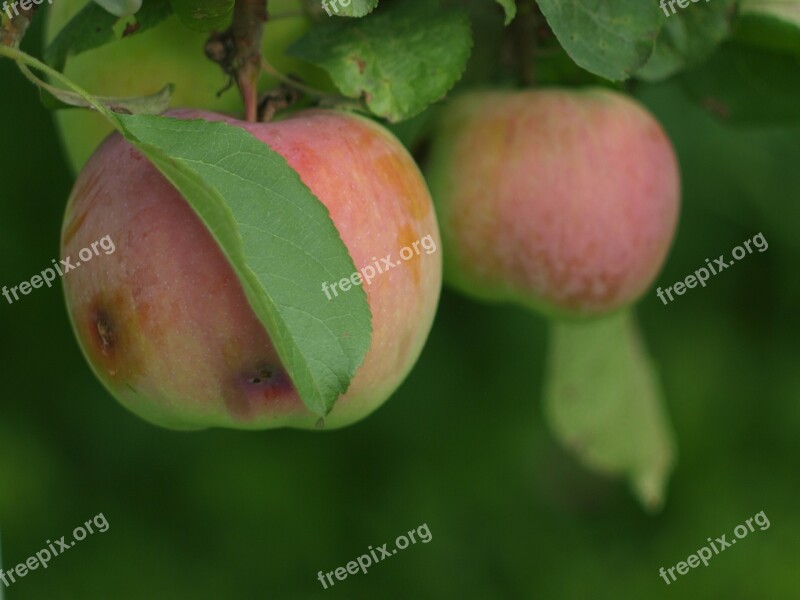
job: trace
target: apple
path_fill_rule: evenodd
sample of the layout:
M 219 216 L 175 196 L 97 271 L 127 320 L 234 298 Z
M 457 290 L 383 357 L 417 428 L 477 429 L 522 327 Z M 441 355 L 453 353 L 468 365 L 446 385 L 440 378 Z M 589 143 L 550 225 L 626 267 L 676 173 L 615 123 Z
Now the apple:
M 316 427 L 319 418 L 304 407 L 265 330 L 252 311 L 234 271 L 195 212 L 158 171 L 117 133 L 103 143 L 78 177 L 68 203 L 62 233 L 61 256 L 77 258 L 81 250 L 108 236 L 115 249 L 69 271 L 63 278 L 69 316 L 85 356 L 99 379 L 123 405 L 147 420 L 169 428 L 194 429 L 216 426 L 235 428 Z M 175 116 L 228 122 L 245 130 L 283 156 L 326 207 L 358 270 L 389 254 L 395 258 L 420 239 L 430 251 L 421 252 L 378 275 L 365 288 L 372 315 L 372 343 L 349 388 L 324 421 L 325 428 L 340 427 L 359 420 L 383 403 L 398 387 L 418 357 L 431 326 L 441 286 L 441 256 L 435 211 L 424 179 L 410 155 L 386 129 L 365 118 L 328 110 L 307 110 L 275 123 L 246 123 L 212 113 L 191 110 L 171 113 Z
M 189 107 L 233 114 L 243 113 L 242 102 L 235 85 L 218 98 L 217 93 L 227 85 L 228 79 L 219 66 L 204 55 L 204 47 L 210 34 L 189 30 L 173 15 L 154 28 L 69 58 L 64 72 L 66 76 L 94 95 L 117 97 L 143 96 L 155 93 L 169 83 L 176 85 L 171 106 Z M 308 30 L 309 20 L 301 14 L 302 0 L 270 0 L 269 12 L 279 17 L 266 23 L 262 51 L 271 64 L 284 74 L 296 74 L 315 87 L 330 89 L 327 76 L 315 67 L 284 55 L 284 49 Z M 69 109 L 56 112 L 56 120 L 70 164 L 77 173 L 112 128 L 103 117 L 90 111 Z M 86 4 L 86 0 L 57 0 L 48 7 L 44 38 L 48 45 L 77 12 Z M 264 74 L 264 86 L 274 86 L 277 80 Z M 282 17 L 283 13 L 297 16 Z
M 583 90 L 547 89 L 524 91 L 473 92 L 459 97 L 446 107 L 433 138 L 426 174 L 439 216 L 445 255 L 445 281 L 462 291 L 485 300 L 518 302 L 550 316 L 591 317 L 622 309 L 635 301 L 651 284 L 664 261 L 675 232 L 679 209 L 680 181 L 678 166 L 672 146 L 658 122 L 637 102 L 619 93 L 600 88 Z

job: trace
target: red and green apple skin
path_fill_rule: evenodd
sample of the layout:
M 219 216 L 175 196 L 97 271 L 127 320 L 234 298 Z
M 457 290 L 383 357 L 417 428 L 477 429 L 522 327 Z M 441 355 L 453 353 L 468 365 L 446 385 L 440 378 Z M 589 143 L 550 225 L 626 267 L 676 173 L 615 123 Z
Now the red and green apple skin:
M 530 91 L 473 92 L 454 99 L 445 109 L 433 141 L 426 172 L 439 217 L 444 246 L 445 282 L 483 300 L 515 302 L 555 317 L 593 317 L 628 307 L 649 288 L 664 262 L 675 233 L 679 211 L 680 181 L 677 159 L 670 142 L 656 119 L 635 101 L 619 93 L 599 88 L 583 90 L 545 89 Z
M 215 241 L 188 204 L 142 155 L 116 134 L 104 142 L 80 173 L 69 200 L 62 232 L 62 257 L 72 256 L 108 234 L 115 244 L 115 250 L 64 275 L 66 301 L 73 328 L 90 366 L 109 391 L 129 410 L 156 424 L 175 429 L 200 429 L 214 426 L 247 429 L 318 426 L 319 418 L 304 407 L 266 332 L 249 305 L 240 284 Z M 332 220 L 358 269 L 430 235 L 439 249 L 440 241 L 435 213 L 426 184 L 411 156 L 387 130 L 367 119 L 333 111 L 313 110 L 273 123 L 247 124 L 221 115 L 196 111 L 180 111 L 175 116 L 228 122 L 241 127 L 282 155 L 329 211 Z M 365 289 L 372 314 L 372 343 L 347 392 L 341 396 L 323 423 L 326 429 L 352 424 L 377 408 L 396 390 L 418 358 L 433 321 L 441 286 L 441 251 L 421 254 L 375 277 Z

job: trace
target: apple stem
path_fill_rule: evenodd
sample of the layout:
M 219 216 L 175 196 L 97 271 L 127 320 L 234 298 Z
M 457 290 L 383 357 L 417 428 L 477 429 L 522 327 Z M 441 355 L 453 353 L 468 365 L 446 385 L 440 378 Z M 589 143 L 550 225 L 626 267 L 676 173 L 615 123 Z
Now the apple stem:
M 258 81 L 261 71 L 261 46 L 265 23 L 268 19 L 267 0 L 236 0 L 231 25 L 225 32 L 213 32 L 206 44 L 205 51 L 208 58 L 215 62 L 236 82 L 244 103 L 245 117 L 248 122 L 256 122 L 258 117 Z

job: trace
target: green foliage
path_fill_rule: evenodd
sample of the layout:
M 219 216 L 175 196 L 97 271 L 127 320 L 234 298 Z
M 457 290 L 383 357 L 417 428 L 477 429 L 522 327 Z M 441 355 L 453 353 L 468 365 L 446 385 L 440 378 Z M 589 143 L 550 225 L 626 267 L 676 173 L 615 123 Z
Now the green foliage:
M 724 45 L 702 68 L 684 74 L 681 80 L 685 90 L 690 97 L 718 118 L 728 122 L 752 125 L 800 120 L 800 81 L 797 76 L 800 69 L 800 55 L 787 54 L 730 42 Z
M 663 15 L 655 2 L 645 2 L 641 0 L 610 0 L 599 2 L 595 0 L 538 0 L 538 4 L 559 41 L 573 60 L 583 68 L 613 81 L 626 79 L 643 66 L 653 52 L 654 43 L 661 27 Z
M 797 100 L 800 90 L 797 73 L 800 68 L 800 0 L 789 0 L 778 2 L 762 0 L 751 0 L 743 3 L 734 34 L 706 63 L 682 76 L 681 81 L 689 97 L 719 118 L 732 123 L 756 125 L 800 120 L 800 104 Z
M 623 474 L 629 479 L 636 494 L 646 508 L 655 509 L 663 505 L 666 483 L 674 462 L 674 445 L 672 433 L 664 412 L 662 393 L 631 313 L 621 312 L 611 316 L 586 322 L 554 321 L 551 325 L 550 357 L 544 396 L 546 411 L 552 428 L 561 441 L 591 467 L 608 474 Z
M 408 0 L 379 11 L 365 19 L 325 23 L 315 28 L 288 49 L 289 54 L 316 64 L 327 71 L 340 91 L 349 98 L 363 98 L 371 112 L 394 123 L 413 117 L 444 96 L 463 74 L 472 45 L 469 20 L 463 11 L 456 9 L 444 10 L 428 0 Z
M 168 17 L 172 11 L 168 0 L 147 0 L 136 16 L 134 24 L 129 28 L 127 34 L 117 32 L 117 25 L 122 21 L 93 2 L 89 2 L 61 31 L 45 51 L 44 59 L 47 64 L 59 71 L 63 70 L 69 56 L 73 56 L 115 41 L 126 35 L 140 34 L 153 27 Z
M 660 80 L 705 61 L 722 41 L 729 35 L 734 14 L 735 0 L 716 0 L 712 2 L 702 2 L 684 9 L 676 8 L 675 14 L 670 14 L 657 39 L 654 51 L 648 62 L 636 72 L 636 77 L 650 81 Z
M 234 0 L 169 0 L 171 7 L 186 27 L 198 31 L 210 31 L 221 28 L 227 24 L 233 11 Z

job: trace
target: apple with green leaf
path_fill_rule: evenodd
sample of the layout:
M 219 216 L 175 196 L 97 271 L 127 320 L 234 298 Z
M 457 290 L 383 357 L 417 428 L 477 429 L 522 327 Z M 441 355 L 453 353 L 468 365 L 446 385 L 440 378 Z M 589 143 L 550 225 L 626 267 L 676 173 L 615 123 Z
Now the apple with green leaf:
M 62 233 L 62 257 L 77 256 L 80 250 L 107 235 L 116 243 L 114 253 L 70 271 L 64 279 L 68 312 L 82 349 L 97 376 L 122 404 L 147 420 L 170 428 L 195 429 L 217 426 L 247 429 L 320 426 L 320 418 L 304 405 L 267 332 L 249 304 L 239 280 L 211 234 L 179 192 L 118 133 L 105 141 L 80 173 L 69 200 Z M 188 110 L 172 114 L 181 118 L 223 121 L 243 129 L 281 155 L 326 208 L 357 269 L 401 252 L 426 237 L 438 248 L 440 234 L 427 186 L 411 156 L 388 131 L 368 119 L 335 111 L 311 110 L 274 123 L 246 123 L 213 113 Z M 441 285 L 441 253 L 420 253 L 375 276 L 369 284 L 362 282 L 372 315 L 371 346 L 347 389 L 324 420 L 326 429 L 347 425 L 372 412 L 396 390 L 417 359 L 432 324 Z M 259 259 L 281 261 L 282 256 L 268 256 Z M 354 279 L 349 271 L 340 278 Z

